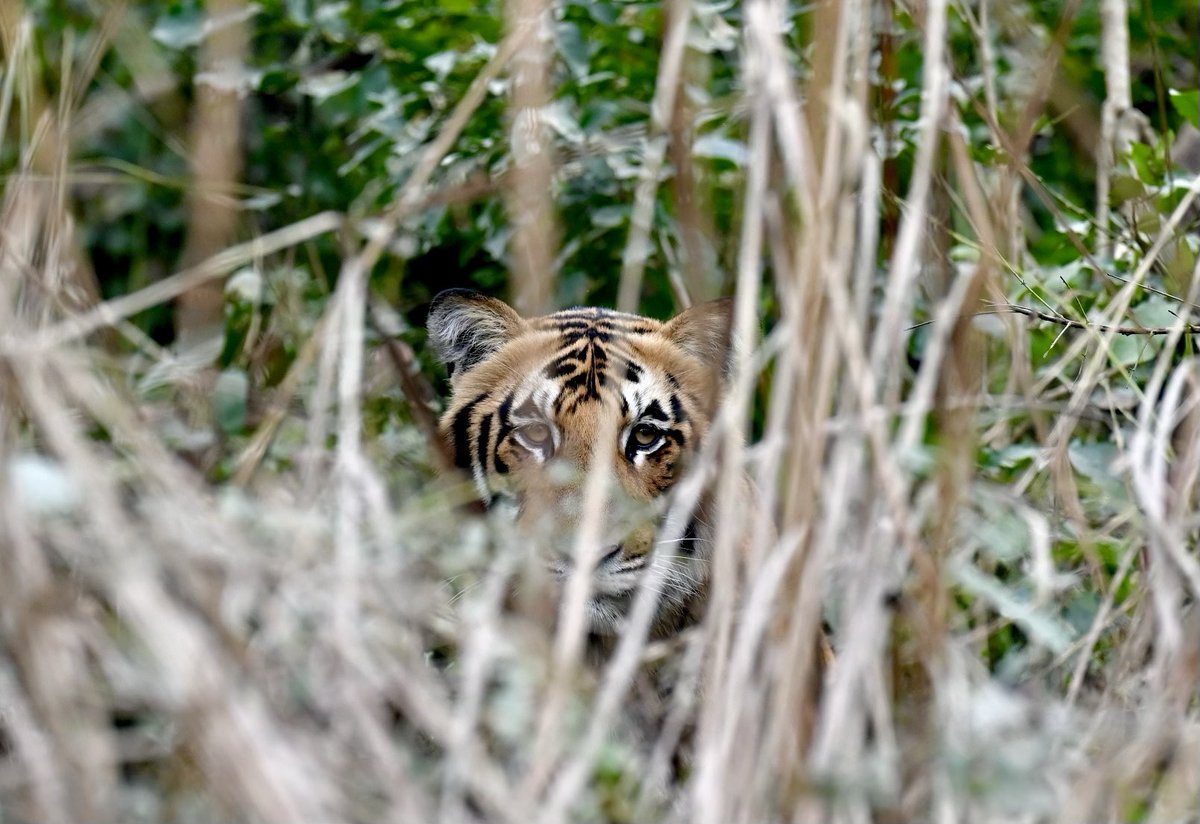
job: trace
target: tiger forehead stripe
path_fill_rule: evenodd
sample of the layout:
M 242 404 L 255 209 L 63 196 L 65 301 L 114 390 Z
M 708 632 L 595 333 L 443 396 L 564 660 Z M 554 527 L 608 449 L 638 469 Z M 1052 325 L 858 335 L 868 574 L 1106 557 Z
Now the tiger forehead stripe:
M 532 322 L 534 328 L 540 331 L 551 330 L 563 332 L 583 332 L 594 330 L 598 333 L 619 333 L 637 335 L 649 334 L 656 331 L 656 327 L 645 319 L 637 316 L 595 309 L 581 311 L 569 310 L 540 318 Z
M 671 420 L 661 406 L 656 398 L 650 402 L 646 407 L 643 413 L 645 417 L 665 422 L 670 422 Z
M 628 320 L 646 322 L 647 319 L 641 316 L 601 307 L 576 307 L 558 311 L 539 319 L 585 318 L 592 319 L 601 318 L 605 319 Z
M 558 390 L 551 405 L 551 414 L 571 414 L 584 403 L 598 401 L 620 383 L 637 384 L 646 381 L 646 368 L 634 342 L 640 337 L 661 331 L 662 324 L 644 317 L 598 308 L 587 307 L 571 309 L 527 321 L 535 332 L 556 334 L 558 340 L 540 370 L 542 377 L 557 384 Z M 627 413 L 629 405 L 622 396 L 622 415 Z M 679 409 L 678 401 L 671 402 L 664 400 L 675 411 Z M 686 417 L 676 414 L 676 421 Z M 500 415 L 502 425 L 506 416 Z

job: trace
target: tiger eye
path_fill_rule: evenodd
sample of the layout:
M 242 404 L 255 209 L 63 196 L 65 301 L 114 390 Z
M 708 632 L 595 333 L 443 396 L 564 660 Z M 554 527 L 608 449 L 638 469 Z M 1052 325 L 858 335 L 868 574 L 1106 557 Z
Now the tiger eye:
M 546 424 L 536 423 L 525 426 L 521 428 L 521 433 L 531 444 L 538 445 L 544 444 L 550 440 L 551 436 L 550 429 Z
M 654 427 L 647 425 L 640 425 L 633 430 L 633 437 L 636 443 L 641 446 L 648 446 L 657 441 L 660 436 L 659 431 Z

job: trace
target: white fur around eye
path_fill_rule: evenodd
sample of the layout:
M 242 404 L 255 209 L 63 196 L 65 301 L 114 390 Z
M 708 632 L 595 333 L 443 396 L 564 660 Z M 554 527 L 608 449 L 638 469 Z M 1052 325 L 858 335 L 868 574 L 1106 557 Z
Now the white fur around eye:
M 647 448 L 633 441 L 635 430 L 642 425 L 652 426 L 661 431 L 666 428 L 663 421 L 656 418 L 642 418 L 644 411 L 655 399 L 664 409 L 669 407 L 670 388 L 650 370 L 645 369 L 639 382 L 626 382 L 621 388 L 622 395 L 630 412 L 630 422 L 621 432 L 620 449 L 624 452 L 633 447 L 632 461 L 635 466 L 643 466 L 647 456 L 655 453 L 665 445 L 666 441 L 663 436 L 655 443 Z

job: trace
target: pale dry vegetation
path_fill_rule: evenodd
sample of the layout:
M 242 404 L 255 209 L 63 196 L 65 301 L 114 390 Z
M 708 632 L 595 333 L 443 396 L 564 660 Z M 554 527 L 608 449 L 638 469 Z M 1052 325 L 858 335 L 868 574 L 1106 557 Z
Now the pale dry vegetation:
M 1083 213 L 1030 169 L 1028 148 L 1052 112 L 1078 117 L 1056 75 L 1076 8 L 1068 3 L 1058 32 L 1039 25 L 1016 3 L 823 3 L 805 11 L 813 38 L 799 60 L 790 28 L 797 12 L 779 0 L 745 2 L 735 37 L 736 100 L 719 101 L 746 153 L 719 178 L 738 205 L 729 237 L 716 242 L 703 189 L 715 176 L 690 158 L 696 123 L 712 117 L 691 91 L 707 81 L 687 32 L 711 9 L 667 0 L 656 79 L 638 144 L 617 301 L 637 308 L 658 249 L 671 250 L 666 282 L 679 303 L 717 291 L 710 244 L 729 249 L 736 363 L 714 436 L 676 504 L 684 507 L 700 483 L 731 484 L 746 470 L 761 489 L 759 518 L 724 511 L 706 621 L 672 641 L 646 643 L 656 582 L 648 580 L 614 654 L 598 665 L 582 653 L 581 604 L 507 597 L 530 588 L 536 545 L 472 509 L 470 485 L 431 477 L 442 458 L 432 439 L 431 374 L 407 344 L 383 341 L 405 325 L 373 291 L 372 276 L 431 207 L 498 195 L 511 213 L 511 295 L 528 312 L 556 303 L 557 251 L 573 240 L 551 194 L 579 157 L 553 148 L 564 130 L 537 114 L 556 93 L 550 2 L 512 0 L 508 30 L 423 141 L 388 205 L 366 214 L 323 211 L 249 236 L 235 213 L 254 192 L 238 187 L 237 92 L 214 81 L 192 122 L 188 245 L 178 273 L 105 299 L 72 210 L 95 182 L 73 153 L 97 115 L 94 75 L 108 49 L 145 57 L 146 23 L 119 3 L 104 12 L 52 92 L 37 57 L 39 32 L 17 4 L 4 5 L 0 132 L 9 145 L 0 235 L 0 821 L 348 821 L 1027 822 L 1176 821 L 1196 818 L 1200 785 L 1200 563 L 1196 551 L 1200 378 L 1190 342 L 1200 281 L 1188 235 L 1200 182 L 1168 165 L 1166 182 L 1131 172 L 1131 141 L 1165 155 L 1166 134 L 1146 136 L 1130 105 L 1123 3 L 1105 2 L 1106 88 L 1100 141 L 1074 160 L 1094 174 L 1103 206 Z M 484 101 L 501 94 L 510 106 L 511 163 L 485 182 L 445 178 L 458 140 Z M 916 32 L 922 64 L 911 120 L 876 123 L 880 30 L 903 22 Z M 661 728 L 646 734 L 638 685 L 650 666 L 675 683 Z M 200 343 L 161 346 L 136 321 L 182 296 L 177 322 Z M 248 55 L 237 33 L 209 44 L 197 70 L 233 71 Z M 982 72 L 961 78 L 948 29 L 950 17 L 970 31 Z M 1046 264 L 1031 247 L 1054 231 L 1074 259 Z M 319 272 L 312 243 L 336 237 L 341 271 Z M 654 212 L 668 188 L 679 235 L 663 240 Z M 265 383 L 269 340 L 292 346 L 286 368 Z M 248 356 L 240 372 L 217 362 L 234 329 Z M 334 283 L 325 300 L 306 302 L 299 272 Z M 902 141 L 912 148 L 902 192 L 887 169 Z M 834 649 L 831 664 L 813 670 L 821 623 Z M 1140 194 L 1107 208 L 1119 180 L 1141 181 Z M 254 12 L 220 1 L 210 8 L 249 26 Z M 215 349 L 204 344 L 205 326 L 225 322 Z M 1033 207 L 1052 213 L 1052 227 L 1034 225 Z M 162 94 L 147 76 L 132 94 Z

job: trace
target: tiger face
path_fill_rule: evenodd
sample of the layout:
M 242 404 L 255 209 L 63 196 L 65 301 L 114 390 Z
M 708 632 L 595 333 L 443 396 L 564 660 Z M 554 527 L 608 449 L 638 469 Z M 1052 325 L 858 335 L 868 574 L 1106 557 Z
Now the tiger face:
M 693 613 L 707 586 L 709 545 L 703 501 L 681 536 L 653 551 L 661 535 L 664 494 L 678 481 L 706 433 L 719 394 L 728 341 L 730 302 L 718 301 L 693 307 L 666 322 L 598 308 L 575 308 L 527 320 L 502 301 L 466 290 L 448 290 L 435 297 L 427 322 L 431 343 L 451 374 L 452 396 L 441 422 L 441 433 L 460 468 L 469 474 L 485 503 L 504 495 L 515 501 L 518 522 L 545 545 L 548 566 L 561 580 L 571 572 L 588 468 L 606 473 L 609 492 L 598 545 L 584 555 L 592 570 L 588 616 L 592 633 L 615 633 L 649 564 L 661 565 L 664 578 L 655 630 L 661 635 Z

